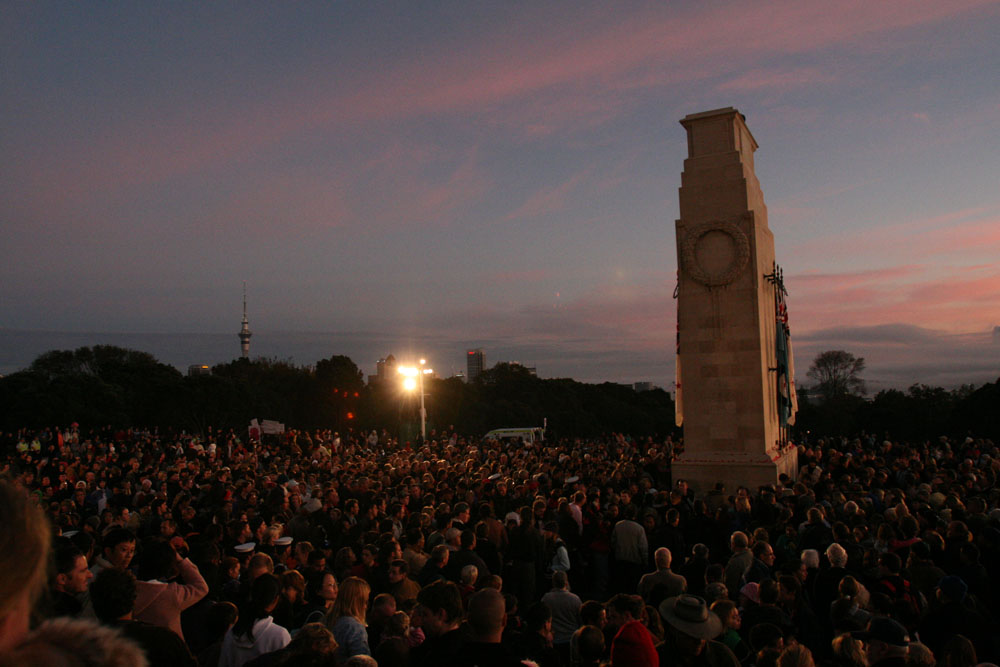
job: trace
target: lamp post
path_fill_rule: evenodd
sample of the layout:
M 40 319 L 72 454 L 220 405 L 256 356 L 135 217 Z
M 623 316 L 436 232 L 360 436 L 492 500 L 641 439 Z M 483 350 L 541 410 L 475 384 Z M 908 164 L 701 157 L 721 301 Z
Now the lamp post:
M 399 366 L 397 371 L 405 376 L 403 383 L 404 389 L 411 391 L 419 388 L 420 398 L 421 438 L 422 441 L 426 440 L 426 417 L 424 383 L 424 376 L 433 373 L 433 369 L 425 368 L 426 363 L 426 359 L 419 359 L 419 367 L 407 366 Z

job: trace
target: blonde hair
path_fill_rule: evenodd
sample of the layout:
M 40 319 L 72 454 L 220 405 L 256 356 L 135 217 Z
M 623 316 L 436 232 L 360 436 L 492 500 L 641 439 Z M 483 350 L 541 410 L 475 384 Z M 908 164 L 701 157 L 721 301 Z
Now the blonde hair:
M 815 667 L 815 663 L 811 652 L 809 648 L 801 644 L 796 643 L 783 649 L 777 660 L 777 667 Z
M 383 637 L 406 637 L 410 627 L 410 617 L 406 612 L 400 611 L 396 611 L 387 621 L 383 633 Z
M 907 666 L 918 667 L 934 667 L 936 664 L 936 659 L 929 647 L 919 642 L 911 642 L 908 647 L 906 660 Z
M 832 646 L 833 652 L 839 664 L 851 667 L 867 667 L 868 663 L 867 655 L 862 642 L 852 637 L 850 633 L 845 633 L 836 637 L 832 642 Z
M 351 616 L 363 624 L 366 624 L 366 612 L 368 604 L 368 599 L 371 591 L 369 583 L 363 579 L 351 576 L 341 582 L 337 598 L 327 617 L 327 624 L 330 628 L 336 620 L 343 616 Z
M 23 488 L 8 481 L 0 479 L 0 531 L 0 620 L 12 612 L 22 597 L 27 594 L 32 604 L 37 600 L 44 587 L 52 537 L 51 527 L 48 519 L 37 504 L 28 497 Z

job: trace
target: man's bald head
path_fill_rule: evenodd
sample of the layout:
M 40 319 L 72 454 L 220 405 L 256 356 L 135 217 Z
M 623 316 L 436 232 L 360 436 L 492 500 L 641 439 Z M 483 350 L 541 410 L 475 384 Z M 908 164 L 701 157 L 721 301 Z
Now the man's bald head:
M 470 597 L 468 604 L 468 613 L 467 618 L 470 629 L 479 641 L 488 642 L 499 642 L 506 623 L 505 606 L 503 595 L 495 589 L 489 588 L 484 588 Z

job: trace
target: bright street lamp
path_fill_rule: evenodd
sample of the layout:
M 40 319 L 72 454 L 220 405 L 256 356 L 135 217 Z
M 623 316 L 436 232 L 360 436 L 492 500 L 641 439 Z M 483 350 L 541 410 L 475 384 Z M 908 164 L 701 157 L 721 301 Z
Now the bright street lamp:
M 419 360 L 420 367 L 404 366 L 398 366 L 398 372 L 406 377 L 403 382 L 403 387 L 408 391 L 413 391 L 419 387 L 420 397 L 421 439 L 426 441 L 426 420 L 425 397 L 423 381 L 424 376 L 433 373 L 433 370 L 429 368 L 424 368 L 427 360 L 423 358 Z

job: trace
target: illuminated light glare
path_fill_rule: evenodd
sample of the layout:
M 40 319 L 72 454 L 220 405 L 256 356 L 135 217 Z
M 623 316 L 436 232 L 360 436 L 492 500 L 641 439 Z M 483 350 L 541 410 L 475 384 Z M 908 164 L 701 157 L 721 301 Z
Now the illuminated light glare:
M 417 381 L 412 377 L 406 377 L 403 382 L 403 387 L 408 391 L 414 391 L 417 387 Z

